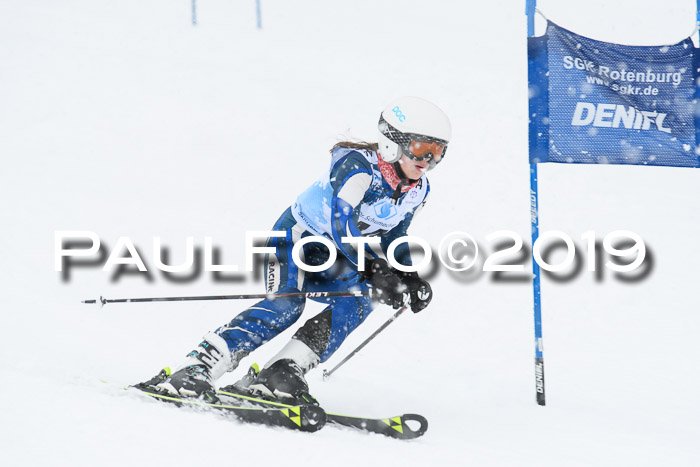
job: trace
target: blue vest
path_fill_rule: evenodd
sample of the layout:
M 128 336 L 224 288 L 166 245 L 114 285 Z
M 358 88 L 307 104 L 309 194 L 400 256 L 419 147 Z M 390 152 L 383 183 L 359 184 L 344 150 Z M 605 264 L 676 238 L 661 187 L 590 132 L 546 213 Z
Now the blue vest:
M 327 173 L 298 196 L 291 210 L 296 220 L 311 233 L 334 239 L 333 207 L 337 200 L 337 194 L 349 178 L 359 173 L 370 173 L 371 183 L 359 205 L 354 208 L 351 218 L 362 236 L 381 236 L 396 227 L 405 219 L 412 216 L 415 211 L 425 200 L 429 191 L 429 182 L 424 174 L 415 186 L 401 195 L 396 204 L 392 203 L 391 196 L 394 191 L 383 178 L 378 163 L 378 155 L 374 151 L 343 148 L 334 148 L 330 167 Z

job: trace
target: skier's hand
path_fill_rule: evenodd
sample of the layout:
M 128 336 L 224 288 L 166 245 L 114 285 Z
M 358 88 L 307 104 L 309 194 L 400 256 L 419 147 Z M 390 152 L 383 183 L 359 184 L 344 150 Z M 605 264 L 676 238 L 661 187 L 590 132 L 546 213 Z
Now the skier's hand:
M 371 281 L 372 287 L 371 295 L 373 300 L 378 301 L 379 303 L 388 305 L 395 309 L 397 309 L 409 302 L 409 294 L 403 282 L 399 276 L 393 272 L 387 263 L 384 259 L 377 258 L 369 262 L 365 271 L 365 276 Z
M 413 312 L 418 313 L 427 307 L 432 298 L 432 289 L 428 282 L 420 278 L 416 272 L 400 272 L 401 278 L 403 283 L 406 287 L 406 289 L 410 296 L 410 305 Z

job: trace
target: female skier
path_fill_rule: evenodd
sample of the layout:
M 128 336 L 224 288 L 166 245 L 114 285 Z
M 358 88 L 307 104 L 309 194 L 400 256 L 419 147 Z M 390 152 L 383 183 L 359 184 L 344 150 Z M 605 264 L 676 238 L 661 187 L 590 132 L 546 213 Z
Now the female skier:
M 269 295 L 304 292 L 372 290 L 370 296 L 313 299 L 329 304 L 324 310 L 306 322 L 279 353 L 269 360 L 259 374 L 251 373 L 239 383 L 255 394 L 293 404 L 315 402 L 309 394 L 304 374 L 330 357 L 353 330 L 364 321 L 378 302 L 396 308 L 409 305 L 413 312 L 420 312 L 432 299 L 431 287 L 414 272 L 406 273 L 390 268 L 385 259 L 388 247 L 393 240 L 406 235 L 412 219 L 425 203 L 430 188 L 425 174 L 443 160 L 451 134 L 451 125 L 445 113 L 432 103 L 416 97 L 402 97 L 393 102 L 380 114 L 378 144 L 340 142 L 332 148 L 329 171 L 299 196 L 292 206 L 286 210 L 275 224 L 273 230 L 286 232 L 286 236 L 270 238 L 266 244 L 277 251 L 265 257 L 265 276 Z M 140 385 L 182 396 L 213 396 L 215 381 L 227 372 L 234 370 L 241 359 L 295 323 L 304 311 L 305 298 L 280 297 L 260 301 L 239 314 L 229 323 L 204 336 L 203 340 L 172 373 L 166 369 L 150 380 Z M 292 249 L 296 241 L 311 235 L 326 237 L 337 249 L 337 259 L 330 268 L 322 272 L 305 272 L 292 260 Z M 324 264 L 329 258 L 330 251 L 320 243 L 307 243 L 300 250 L 302 261 L 311 266 Z M 364 246 L 364 271 L 359 273 L 357 244 L 343 243 L 342 237 L 379 237 L 379 242 Z M 400 264 L 411 266 L 408 244 L 402 243 L 393 254 Z

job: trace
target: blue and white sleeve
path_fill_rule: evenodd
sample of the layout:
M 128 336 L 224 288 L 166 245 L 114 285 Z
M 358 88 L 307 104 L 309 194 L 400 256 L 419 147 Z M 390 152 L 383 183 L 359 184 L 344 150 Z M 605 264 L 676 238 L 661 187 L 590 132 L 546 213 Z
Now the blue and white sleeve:
M 356 152 L 352 152 L 336 163 L 331 172 L 331 183 L 333 187 L 333 195 L 330 201 L 333 240 L 342 254 L 346 256 L 354 265 L 358 264 L 358 255 L 354 248 L 349 244 L 341 242 L 341 238 L 349 236 L 356 237 L 362 236 L 361 232 L 353 218 L 353 210 L 360 204 L 371 184 L 372 176 L 372 168 L 368 160 Z M 376 256 L 368 247 L 366 251 Z

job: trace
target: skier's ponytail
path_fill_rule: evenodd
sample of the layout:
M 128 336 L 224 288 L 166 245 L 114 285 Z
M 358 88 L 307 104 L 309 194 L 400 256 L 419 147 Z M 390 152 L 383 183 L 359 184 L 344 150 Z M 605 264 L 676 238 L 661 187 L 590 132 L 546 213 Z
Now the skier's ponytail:
M 355 142 L 351 141 L 340 141 L 333 146 L 330 151 L 332 153 L 334 149 L 339 148 L 359 149 L 373 151 L 378 151 L 378 143 L 370 143 L 363 141 L 359 141 Z

